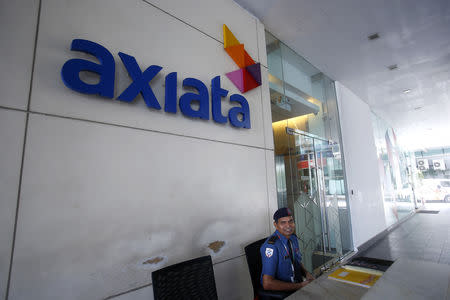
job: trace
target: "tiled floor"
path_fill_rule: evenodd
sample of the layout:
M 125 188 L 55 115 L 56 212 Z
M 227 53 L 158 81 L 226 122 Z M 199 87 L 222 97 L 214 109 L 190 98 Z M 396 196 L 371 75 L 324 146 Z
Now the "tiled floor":
M 424 208 L 428 210 L 439 210 L 439 214 L 433 214 L 417 213 L 408 220 L 403 223 L 374 245 L 364 252 L 357 256 L 363 256 L 382 259 L 393 260 L 400 258 L 428 261 L 443 264 L 450 264 L 450 203 L 428 203 Z

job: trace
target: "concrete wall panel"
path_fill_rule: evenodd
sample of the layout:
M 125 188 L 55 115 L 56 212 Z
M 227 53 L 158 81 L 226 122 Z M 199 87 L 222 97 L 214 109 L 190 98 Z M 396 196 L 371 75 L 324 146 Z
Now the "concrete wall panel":
M 274 148 L 274 139 L 272 127 L 272 120 L 271 107 L 269 87 L 268 76 L 268 69 L 265 67 L 261 67 L 262 77 L 261 96 L 262 114 L 264 130 L 265 148 L 273 150 Z
M 8 278 L 13 237 L 19 182 L 25 126 L 26 113 L 9 110 L 0 109 L 0 181 L 0 275 L 0 299 L 4 299 Z
M 215 277 L 218 295 L 218 299 L 228 299 L 232 300 L 247 299 L 253 299 L 253 292 L 251 279 L 245 255 L 223 263 L 215 264 L 214 269 Z
M 276 185 L 275 164 L 274 155 L 274 151 L 266 150 L 265 153 L 266 157 L 266 161 L 267 169 L 266 167 L 267 177 L 268 201 L 268 214 L 267 218 L 268 222 L 269 232 L 273 232 L 275 229 L 273 225 L 273 216 L 274 212 L 278 209 L 277 194 Z
M 120 293 L 150 283 L 150 272 L 161 267 L 194 257 L 211 254 L 215 263 L 242 255 L 244 246 L 255 239 L 269 234 L 267 226 L 267 203 L 265 150 L 214 142 L 55 117 L 32 115 L 30 119 L 22 188 L 22 195 L 12 277 L 11 299 L 57 299 L 64 295 L 64 299 L 97 299 Z
M 251 129 L 239 129 L 209 120 L 190 119 L 179 111 L 175 114 L 164 113 L 165 76 L 171 72 L 178 72 L 178 97 L 187 92 L 197 92 L 182 87 L 183 79 L 191 77 L 201 80 L 211 93 L 211 79 L 220 75 L 222 88 L 229 90 L 228 97 L 222 98 L 222 115 L 237 104 L 229 104 L 229 96 L 239 92 L 224 74 L 238 68 L 223 48 L 222 24 L 227 24 L 255 60 L 265 64 L 264 26 L 232 0 L 192 1 L 94 0 L 90 1 L 46 0 L 25 2 L 21 1 L 3 5 L 0 13 L 7 25 L 1 33 L 2 39 L 10 42 L 0 47 L 6 66 L 1 73 L 5 96 L 0 101 L 0 105 L 27 110 L 30 81 L 34 82 L 32 88 L 20 203 L 9 299 L 102 299 L 117 295 L 118 299 L 152 298 L 151 272 L 168 265 L 207 254 L 214 258 L 219 296 L 234 299 L 251 297 L 251 286 L 243 251 L 245 245 L 270 233 L 267 218 L 275 209 L 276 199 L 273 175 L 273 138 L 271 132 L 270 103 L 264 66 L 262 86 L 244 94 L 250 106 Z M 2 111 L 0 117 L 2 148 L 0 180 L 2 185 L 0 252 L 0 297 L 6 292 L 24 135 L 25 113 Z M 72 39 L 86 39 L 104 46 L 113 54 L 115 61 L 114 99 L 78 93 L 65 86 L 61 77 L 61 68 L 67 60 L 78 58 L 100 63 L 91 55 L 70 50 Z M 115 99 L 133 82 L 119 57 L 118 51 L 134 56 L 143 71 L 152 64 L 163 68 L 150 84 L 163 110 L 148 109 L 140 95 L 130 104 Z M 100 76 L 82 71 L 81 80 L 91 84 L 97 83 Z M 36 32 L 38 28 L 33 79 L 31 74 Z M 39 5 L 41 14 L 37 28 Z
M 112 297 L 111 299 L 118 300 L 154 300 L 153 288 L 151 284 L 150 286 L 143 287 L 143 288 L 131 291 L 127 293 L 122 294 L 116 297 Z
M 246 93 L 245 97 L 249 103 L 252 129 L 237 129 L 229 124 L 220 124 L 213 121 L 211 113 L 208 121 L 185 117 L 180 111 L 176 114 L 148 108 L 139 94 L 132 104 L 93 95 L 80 94 L 66 87 L 61 78 L 60 71 L 65 62 L 72 58 L 92 59 L 91 56 L 78 52 L 70 51 L 71 41 L 76 38 L 91 40 L 104 46 L 114 55 L 116 62 L 115 98 L 119 96 L 132 82 L 118 55 L 119 51 L 134 56 L 142 70 L 153 64 L 164 67 L 159 75 L 151 81 L 151 86 L 162 107 L 164 103 L 164 77 L 171 72 L 178 72 L 178 97 L 188 90 L 182 88 L 182 80 L 188 77 L 193 77 L 202 81 L 209 89 L 212 78 L 220 74 L 222 87 L 229 91 L 229 95 L 239 92 L 224 74 L 238 68 L 223 49 L 223 44 L 143 1 L 95 0 L 88 3 L 82 1 L 56 0 L 43 0 L 42 13 L 31 104 L 32 110 L 47 113 L 153 130 L 241 144 L 264 147 L 264 138 L 260 87 Z M 255 19 L 250 19 L 253 26 L 240 28 L 241 32 L 257 38 Z M 228 97 L 222 99 L 222 112 L 226 116 L 231 105 Z M 98 81 L 98 76 L 85 74 L 85 81 L 93 83 Z M 216 21 L 217 32 L 221 33 L 221 28 Z M 231 0 L 229 5 L 235 6 Z M 178 2 L 182 7 L 184 2 Z M 207 16 L 207 11 L 201 13 Z
M 39 1 L 37 0 L 20 0 L 16 1 L 2 1 L 0 4 L 0 18 L 1 22 L 0 33 L 0 59 L 1 63 L 0 74 L 0 90 L 2 94 L 0 98 L 0 106 L 4 106 L 21 109 L 26 109 L 28 102 L 34 47 Z
M 186 0 L 182 1 L 174 0 L 144 0 L 155 5 L 165 11 L 173 15 L 217 40 L 223 42 L 222 24 L 226 24 L 230 29 L 239 41 L 245 45 L 245 49 L 254 60 L 259 60 L 258 45 L 256 31 L 256 18 L 243 9 L 233 1 L 225 0 Z
M 214 271 L 217 291 L 219 299 L 239 300 L 240 299 L 253 299 L 253 292 L 252 285 L 247 263 L 245 256 L 240 256 L 231 260 L 225 261 L 214 265 Z M 152 285 L 144 288 L 121 295 L 112 299 L 116 300 L 154 300 Z

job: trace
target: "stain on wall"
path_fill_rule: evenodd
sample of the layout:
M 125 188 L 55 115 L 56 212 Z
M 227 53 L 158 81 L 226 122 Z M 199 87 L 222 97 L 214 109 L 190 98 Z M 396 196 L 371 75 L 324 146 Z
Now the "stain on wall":
M 155 258 L 151 258 L 143 262 L 143 264 L 157 264 L 165 259 L 161 257 L 153 257 Z
M 225 242 L 223 241 L 215 241 L 211 243 L 208 246 L 208 248 L 214 251 L 214 253 L 218 253 L 225 244 Z

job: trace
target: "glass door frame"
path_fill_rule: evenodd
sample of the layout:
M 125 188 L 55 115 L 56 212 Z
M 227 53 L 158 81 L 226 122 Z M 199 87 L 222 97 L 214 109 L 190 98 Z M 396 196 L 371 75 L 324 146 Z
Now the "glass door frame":
M 315 140 L 318 140 L 329 143 L 331 142 L 316 135 L 304 132 L 300 130 L 286 127 L 286 134 L 291 135 L 299 135 L 307 137 L 312 139 L 313 143 L 314 163 L 316 167 L 315 175 L 316 187 L 318 192 L 319 198 L 318 196 L 321 219 L 322 227 L 322 250 L 325 255 L 327 252 L 326 245 L 328 245 L 328 250 L 331 250 L 331 247 L 329 233 L 329 226 L 327 213 L 325 193 L 325 188 L 324 175 L 323 168 L 320 176 L 317 171 L 319 164 L 318 152 L 316 148 Z M 310 159 L 308 153 L 308 160 Z M 311 172 L 310 167 L 309 168 L 309 172 Z
M 341 145 L 331 140 L 327 140 L 316 135 L 286 126 L 285 129 L 287 135 L 296 136 L 302 136 L 312 140 L 312 150 L 314 154 L 315 178 L 320 211 L 322 238 L 322 245 L 323 257 L 320 263 L 320 270 L 321 272 L 329 267 L 349 254 L 353 252 L 353 246 L 351 226 L 349 210 L 348 189 L 344 165 L 344 159 Z M 342 170 L 342 175 L 343 181 L 340 186 L 345 190 L 340 194 L 337 190 L 332 194 L 334 198 L 329 201 L 330 211 L 327 207 L 327 191 L 331 189 L 330 182 L 326 183 L 326 174 L 328 174 L 328 178 L 334 180 L 334 189 L 337 189 L 339 175 L 336 175 L 336 170 Z M 347 215 L 348 221 L 341 222 L 340 207 L 339 200 L 342 196 L 345 200 L 345 206 L 347 210 Z M 326 167 L 329 163 L 327 151 L 331 148 L 332 152 L 337 145 L 340 157 L 332 161 L 330 167 Z M 347 240 L 350 239 L 350 248 L 344 246 L 342 233 L 348 230 Z M 295 149 L 300 146 L 295 139 L 293 146 L 290 138 L 289 149 Z M 330 229 L 330 216 L 334 220 L 332 233 Z M 310 152 L 306 160 L 310 161 Z M 311 171 L 309 166 L 309 175 L 311 179 Z M 288 152 L 291 157 L 294 153 Z M 335 168 L 341 164 L 341 168 Z M 290 168 L 294 167 L 291 163 Z M 332 240 L 334 236 L 334 245 Z M 318 269 L 313 266 L 314 270 Z M 327 163 L 324 159 L 328 159 Z M 292 175 L 294 170 L 291 170 Z

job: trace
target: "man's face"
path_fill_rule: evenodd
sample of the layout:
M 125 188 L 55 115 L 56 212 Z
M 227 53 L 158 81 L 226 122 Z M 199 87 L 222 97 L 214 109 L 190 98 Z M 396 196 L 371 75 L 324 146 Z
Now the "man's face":
M 295 224 L 292 216 L 289 216 L 285 217 L 279 218 L 277 222 L 274 222 L 274 225 L 279 232 L 287 238 L 289 238 L 294 232 L 295 228 Z

